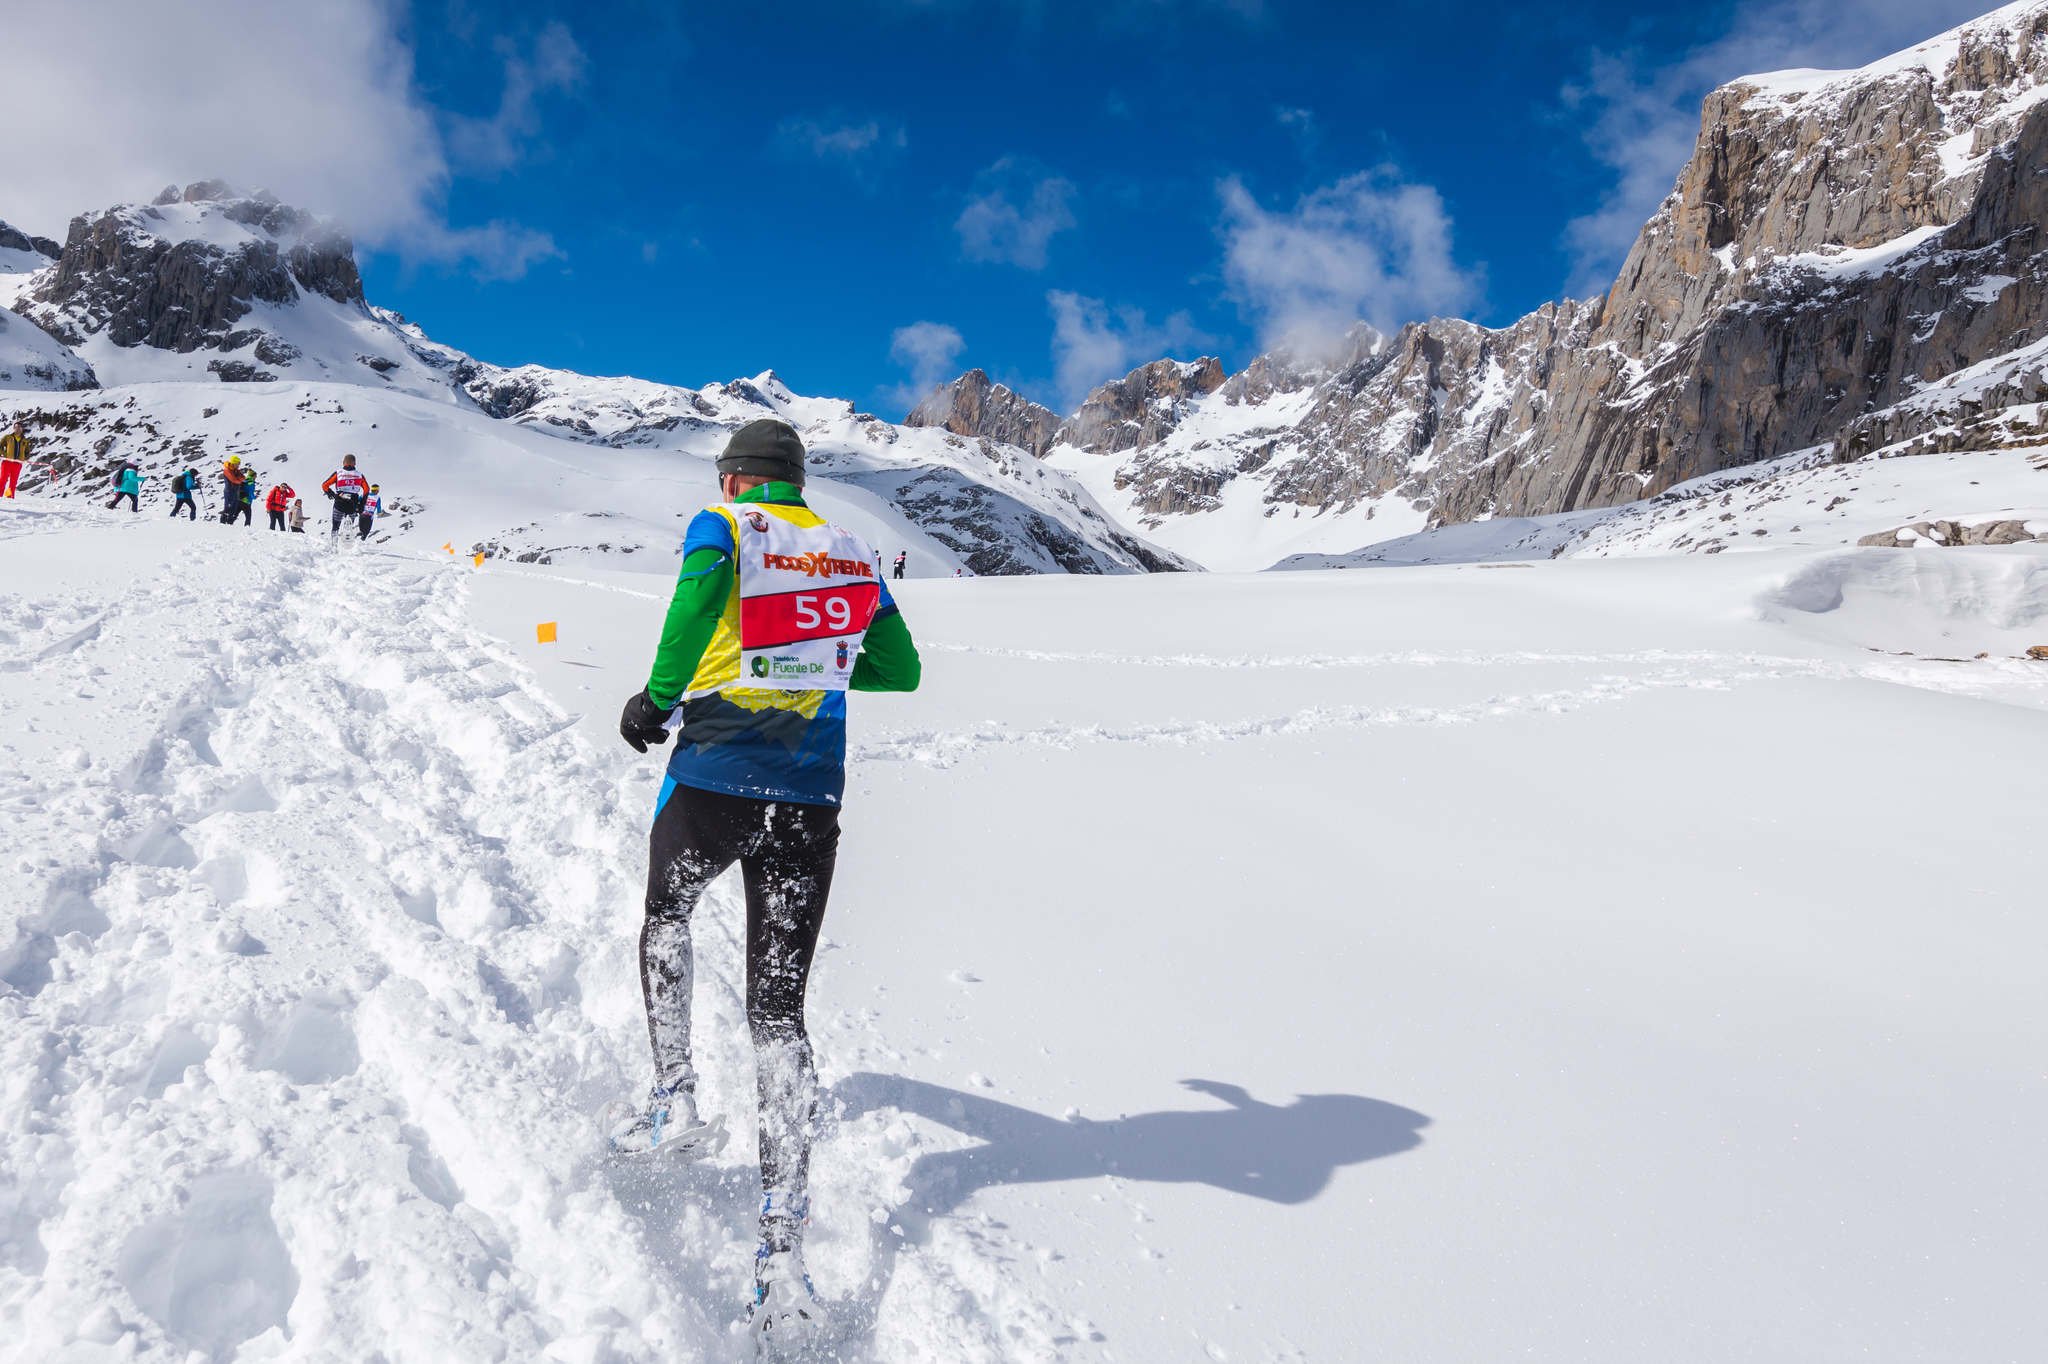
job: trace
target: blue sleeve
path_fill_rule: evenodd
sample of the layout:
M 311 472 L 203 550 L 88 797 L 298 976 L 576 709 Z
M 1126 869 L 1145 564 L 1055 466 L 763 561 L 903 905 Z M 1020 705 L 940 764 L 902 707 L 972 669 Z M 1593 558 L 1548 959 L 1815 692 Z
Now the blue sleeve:
M 879 579 L 880 595 L 877 616 L 897 610 L 897 606 L 894 600 L 886 578 Z
M 706 509 L 698 513 L 689 524 L 683 549 L 683 558 L 686 562 L 695 551 L 702 549 L 714 549 L 729 561 L 735 557 L 736 547 L 730 523 L 714 510 Z

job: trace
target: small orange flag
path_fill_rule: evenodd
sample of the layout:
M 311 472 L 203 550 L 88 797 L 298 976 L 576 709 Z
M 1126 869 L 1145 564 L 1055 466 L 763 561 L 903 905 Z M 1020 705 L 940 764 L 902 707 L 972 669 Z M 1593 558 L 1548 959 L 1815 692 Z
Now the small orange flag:
M 453 553 L 452 542 L 444 543 L 443 547 L 445 551 L 451 554 Z
M 486 556 L 484 553 L 478 553 L 474 555 L 474 565 L 480 567 L 485 560 Z
M 557 642 L 557 622 L 538 623 L 536 627 L 537 642 L 544 644 Z

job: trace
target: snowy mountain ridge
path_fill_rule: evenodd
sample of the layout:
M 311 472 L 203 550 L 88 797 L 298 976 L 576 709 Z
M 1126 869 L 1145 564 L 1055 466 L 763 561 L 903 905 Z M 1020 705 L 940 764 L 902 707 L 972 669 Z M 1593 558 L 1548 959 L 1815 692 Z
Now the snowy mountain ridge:
M 419 326 L 366 300 L 346 234 L 273 198 L 210 181 L 76 219 L 57 258 L 17 252 L 0 278 L 10 328 L 28 343 L 20 388 L 108 386 L 104 396 L 61 405 L 1 403 L 28 420 L 56 492 L 98 490 L 116 459 L 135 458 L 152 478 L 192 464 L 208 473 L 231 452 L 258 463 L 372 453 L 407 510 L 386 533 L 435 545 L 459 538 L 477 551 L 532 559 L 653 552 L 640 562 L 666 561 L 675 532 L 646 522 L 640 499 L 605 487 L 625 448 L 651 488 L 679 482 L 674 504 L 701 503 L 714 483 L 708 464 L 732 428 L 764 415 L 786 418 L 803 432 L 827 502 L 844 495 L 875 545 L 912 549 L 915 573 L 1130 572 L 1193 567 L 1122 530 L 1073 482 L 1008 445 L 886 424 L 842 401 L 798 396 L 771 373 L 695 390 L 628 378 L 598 378 L 535 366 L 500 368 L 433 341 Z M 492 477 L 450 486 L 436 467 L 450 450 L 475 451 L 493 442 L 508 444 Z M 563 461 L 586 464 L 592 477 L 565 476 Z M 364 438 L 390 423 L 405 436 Z M 567 444 L 535 446 L 516 430 Z

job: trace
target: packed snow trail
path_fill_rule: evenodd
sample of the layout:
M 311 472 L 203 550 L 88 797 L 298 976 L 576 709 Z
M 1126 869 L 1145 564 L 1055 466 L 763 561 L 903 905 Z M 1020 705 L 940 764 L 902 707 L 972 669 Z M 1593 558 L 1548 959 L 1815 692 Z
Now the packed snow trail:
M 1933 552 L 1860 550 L 1342 573 L 910 583 L 904 609 L 927 653 L 920 693 L 858 698 L 841 859 L 808 1009 L 827 1100 L 814 1157 L 811 1267 L 843 1327 L 842 1361 L 1666 1360 L 2029 1357 L 2048 1223 L 2038 858 L 2048 714 L 2048 554 L 2024 548 Z M 736 1135 L 715 1163 L 661 1171 L 602 1162 L 592 1114 L 649 1079 L 633 952 L 648 818 L 665 753 L 630 755 L 613 730 L 619 698 L 642 683 L 665 601 L 646 576 L 496 568 L 27 500 L 0 516 L 0 1338 L 32 1360 L 741 1360 L 756 1198 L 734 895 L 722 886 L 698 915 L 703 1093 Z
M 708 1099 L 745 1138 L 720 1168 L 623 1170 L 600 1161 L 591 1116 L 605 1100 L 641 1092 L 649 1074 L 632 957 L 651 790 L 591 750 L 564 713 L 466 622 L 462 573 L 305 538 L 236 531 L 202 537 L 101 610 L 72 590 L 41 594 L 12 630 L 48 704 L 16 718 L 47 742 L 61 777 L 38 791 L 11 780 L 6 804 L 24 919 L 0 1008 L 6 1159 L 0 1181 L 0 1330 L 35 1358 L 301 1358 L 655 1360 L 739 1358 L 753 1255 L 752 1084 L 738 980 L 736 891 L 722 884 L 697 922 L 706 942 L 697 1023 Z M 887 1358 L 991 1359 L 1062 1328 L 1003 1275 L 938 1269 L 899 1276 L 898 1293 L 944 1295 L 889 1348 Z M 821 1219 L 812 1259 L 822 1292 L 842 1297 L 875 1253 L 866 1212 L 898 1201 L 891 1179 L 908 1161 L 820 1158 L 819 1204 L 844 1211 L 847 1227 Z M 848 1359 L 892 1337 L 873 1288 L 854 1296 Z

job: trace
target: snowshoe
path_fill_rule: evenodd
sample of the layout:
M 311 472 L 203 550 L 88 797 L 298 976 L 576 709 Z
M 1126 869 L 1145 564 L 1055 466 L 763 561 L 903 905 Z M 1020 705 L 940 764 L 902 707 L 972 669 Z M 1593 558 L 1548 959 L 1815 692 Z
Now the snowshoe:
M 771 1253 L 765 1244 L 757 1253 L 755 1300 L 749 1327 L 755 1346 L 756 1358 L 763 1361 L 791 1362 L 816 1359 L 828 1340 L 827 1323 L 804 1266 L 800 1249 Z
M 598 1123 L 610 1153 L 616 1158 L 635 1160 L 667 1159 L 693 1161 L 707 1159 L 723 1149 L 730 1137 L 721 1118 L 701 1119 L 691 1094 L 655 1087 L 645 1105 L 638 1107 L 624 1101 L 613 1101 L 600 1112 Z

